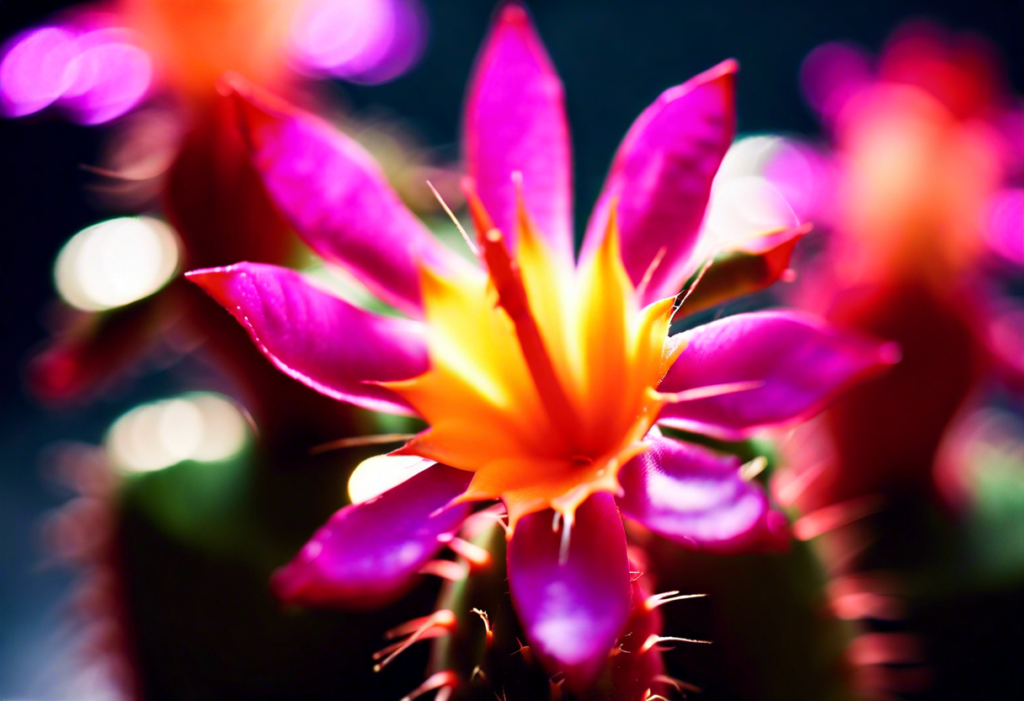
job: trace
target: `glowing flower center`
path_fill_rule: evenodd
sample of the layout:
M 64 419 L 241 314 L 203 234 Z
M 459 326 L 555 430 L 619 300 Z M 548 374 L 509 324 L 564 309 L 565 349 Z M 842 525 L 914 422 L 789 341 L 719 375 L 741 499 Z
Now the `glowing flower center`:
M 921 279 L 947 290 L 950 279 L 974 264 L 982 252 L 983 217 L 999 179 L 999 147 L 988 127 L 974 121 L 961 121 L 940 102 L 923 91 L 902 86 L 886 86 L 875 89 L 844 107 L 844 129 L 841 135 L 847 155 L 839 197 L 843 226 L 854 238 L 844 272 L 854 280 L 894 275 L 903 279 Z
M 512 525 L 520 516 L 551 507 L 571 521 L 576 507 L 594 492 L 618 492 L 617 472 L 623 463 L 644 449 L 641 441 L 655 420 L 663 402 L 654 390 L 679 351 L 667 353 L 665 347 L 673 300 L 662 300 L 640 310 L 634 289 L 620 259 L 618 231 L 613 216 L 599 252 L 577 268 L 547 247 L 520 207 L 517 251 L 511 256 L 503 237 L 477 206 L 481 251 L 489 278 L 443 279 L 424 268 L 421 276 L 432 368 L 421 377 L 387 385 L 407 399 L 432 426 L 401 450 L 475 473 L 465 499 L 501 498 L 506 504 Z

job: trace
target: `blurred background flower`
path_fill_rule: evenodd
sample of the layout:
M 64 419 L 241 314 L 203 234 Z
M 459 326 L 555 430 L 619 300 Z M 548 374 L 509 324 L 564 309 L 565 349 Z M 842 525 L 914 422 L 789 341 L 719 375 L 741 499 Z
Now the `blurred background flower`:
M 978 439 L 992 403 L 1021 408 L 1024 337 L 1019 300 L 1024 223 L 1021 201 L 1024 170 L 1024 100 L 1011 89 L 995 49 L 978 35 L 951 33 L 930 22 L 919 20 L 898 27 L 876 58 L 854 44 L 828 43 L 812 51 L 801 68 L 804 95 L 825 126 L 827 147 L 799 139 L 762 138 L 759 172 L 769 180 L 798 216 L 820 222 L 819 246 L 804 248 L 795 265 L 805 271 L 789 299 L 840 324 L 893 339 L 902 345 L 902 361 L 890 372 L 855 389 L 815 423 L 796 432 L 785 447 L 791 467 L 775 476 L 776 495 L 803 513 L 795 532 L 817 540 L 833 580 L 834 607 L 844 618 L 865 618 L 865 631 L 847 649 L 850 661 L 862 665 L 856 680 L 866 692 L 919 691 L 944 684 L 946 668 L 928 665 L 927 645 L 941 659 L 941 643 L 916 637 L 939 610 L 935 599 L 966 588 L 1002 590 L 1008 573 L 998 573 L 980 552 L 962 561 L 956 541 L 978 526 L 981 486 L 999 478 L 1010 493 L 1019 491 L 1022 478 L 1004 473 L 993 455 L 992 474 L 964 444 Z M 1024 562 L 1012 564 L 1016 546 L 993 544 L 1004 567 L 1018 577 Z M 913 542 L 928 544 L 913 553 Z

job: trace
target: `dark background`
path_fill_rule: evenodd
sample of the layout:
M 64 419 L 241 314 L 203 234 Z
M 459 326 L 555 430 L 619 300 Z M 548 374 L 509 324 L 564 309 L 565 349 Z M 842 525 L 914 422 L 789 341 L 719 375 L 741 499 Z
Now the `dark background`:
M 816 133 L 816 120 L 800 99 L 796 78 L 801 60 L 814 47 L 827 40 L 850 39 L 876 50 L 893 28 L 908 17 L 928 16 L 951 28 L 975 31 L 991 39 L 1004 55 L 1017 94 L 1024 82 L 1024 3 L 1020 0 L 953 1 L 755 2 L 740 0 L 693 2 L 618 0 L 568 0 L 532 3 L 536 23 L 566 84 L 577 180 L 577 221 L 584 221 L 615 147 L 634 117 L 662 91 L 730 56 L 741 61 L 738 106 L 740 132 L 780 131 Z M 39 516 L 69 497 L 44 476 L 39 457 L 47 445 L 60 438 L 97 442 L 111 421 L 138 401 L 179 389 L 163 376 L 147 376 L 87 409 L 51 412 L 33 403 L 23 391 L 21 374 L 28 352 L 45 338 L 43 310 L 53 296 L 51 272 L 55 254 L 70 235 L 112 213 L 99 208 L 88 187 L 95 179 L 79 166 L 95 162 L 106 129 L 79 127 L 47 115 L 0 123 L 0 286 L 0 565 L 0 696 L 46 694 L 48 676 L 59 672 L 62 655 L 60 603 L 70 586 L 70 574 L 47 566 L 38 536 Z M 493 7 L 483 0 L 437 0 L 426 3 L 432 29 L 426 54 L 416 69 L 389 85 L 373 87 L 332 86 L 356 112 L 383 109 L 406 120 L 442 157 L 454 157 L 464 83 Z M 68 3 L 36 0 L 0 0 L 0 40 L 41 20 Z

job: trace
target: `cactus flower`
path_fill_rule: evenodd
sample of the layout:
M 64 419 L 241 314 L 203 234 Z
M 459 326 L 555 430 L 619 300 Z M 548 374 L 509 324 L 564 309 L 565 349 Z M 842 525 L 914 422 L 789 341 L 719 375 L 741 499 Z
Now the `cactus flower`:
M 808 473 L 781 475 L 809 485 L 801 490 L 800 505 L 807 512 L 874 494 L 928 494 L 960 509 L 967 500 L 947 450 L 958 419 L 985 394 L 982 389 L 992 377 L 1019 393 L 1024 389 L 1024 313 L 1008 291 L 1024 263 L 1024 191 L 1020 186 L 1024 165 L 1024 115 L 992 50 L 976 36 L 952 34 L 930 23 L 913 22 L 897 29 L 877 59 L 847 44 L 828 43 L 809 54 L 803 74 L 806 93 L 830 133 L 832 150 L 818 152 L 797 141 L 768 167 L 769 174 L 802 215 L 824 223 L 829 234 L 821 255 L 794 302 L 841 325 L 900 342 L 904 358 L 894 371 L 861 386 L 825 413 L 823 430 L 793 444 L 808 454 L 793 457 Z M 820 177 L 796 178 L 797 162 L 812 166 L 820 158 Z
M 616 156 L 576 260 L 573 243 L 570 148 L 561 84 L 522 6 L 509 3 L 499 13 L 476 66 L 466 104 L 465 143 L 478 266 L 444 247 L 402 206 L 363 150 L 316 119 L 235 80 L 234 91 L 252 157 L 271 198 L 310 246 L 406 315 L 402 318 L 373 314 L 307 283 L 299 273 L 267 264 L 243 263 L 188 273 L 247 329 L 255 343 L 280 370 L 330 396 L 371 409 L 420 416 L 430 425 L 396 452 L 425 459 L 430 466 L 378 497 L 341 509 L 273 580 L 277 594 L 292 602 L 348 606 L 382 605 L 403 594 L 479 503 L 504 502 L 509 517 L 507 562 L 510 593 L 534 654 L 548 670 L 564 672 L 569 689 L 585 689 L 601 668 L 630 616 L 631 585 L 622 515 L 685 545 L 730 550 L 784 539 L 786 528 L 756 483 L 741 478 L 738 459 L 662 436 L 658 423 L 728 439 L 805 419 L 851 382 L 891 361 L 887 346 L 835 330 L 806 315 L 772 310 L 732 316 L 670 336 L 679 291 L 705 262 L 692 256 L 715 170 L 733 138 L 733 61 L 728 61 L 664 93 L 632 126 Z

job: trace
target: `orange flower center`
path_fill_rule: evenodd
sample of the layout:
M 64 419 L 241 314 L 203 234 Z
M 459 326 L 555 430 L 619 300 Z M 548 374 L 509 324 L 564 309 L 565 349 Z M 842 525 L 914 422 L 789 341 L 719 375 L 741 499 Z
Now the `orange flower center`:
M 636 292 L 621 262 L 618 231 L 613 215 L 598 253 L 577 268 L 549 248 L 520 207 L 517 251 L 511 256 L 501 233 L 492 227 L 478 202 L 475 207 L 482 255 L 490 275 L 486 278 L 444 279 L 424 267 L 421 276 L 431 367 L 425 374 L 411 380 L 386 384 L 418 409 L 431 427 L 400 450 L 475 473 L 463 500 L 500 498 L 505 502 L 512 527 L 521 516 L 551 507 L 571 523 L 576 507 L 594 492 L 619 492 L 617 473 L 622 465 L 645 448 L 642 442 L 664 402 L 655 390 L 681 348 L 668 352 L 665 345 L 674 302 L 669 298 L 640 309 Z

